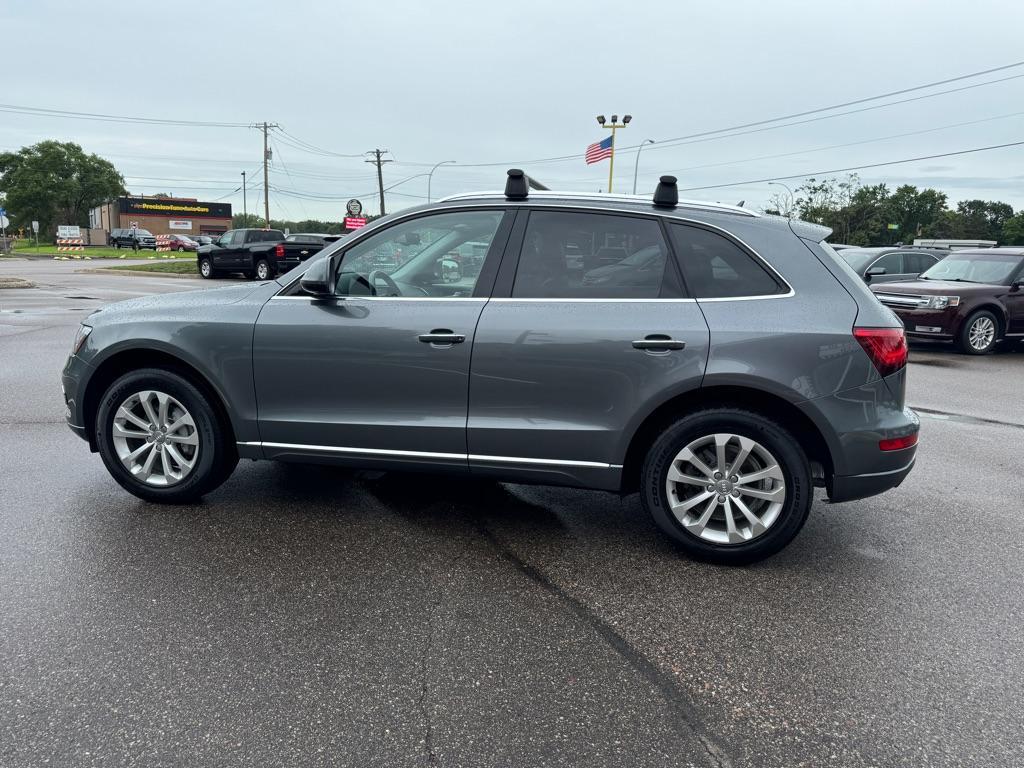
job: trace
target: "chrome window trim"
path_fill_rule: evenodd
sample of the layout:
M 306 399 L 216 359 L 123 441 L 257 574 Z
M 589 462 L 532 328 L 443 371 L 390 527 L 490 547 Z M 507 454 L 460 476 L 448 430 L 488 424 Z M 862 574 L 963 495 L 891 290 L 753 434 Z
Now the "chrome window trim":
M 292 301 L 296 300 L 309 302 L 314 301 L 342 301 L 346 302 L 365 301 L 417 301 L 438 302 L 461 301 L 484 303 L 489 300 L 485 297 L 416 297 L 374 296 L 336 296 L 324 299 L 306 295 L 299 295 L 287 296 L 275 295 L 269 300 L 288 300 Z
M 515 464 L 586 467 L 600 469 L 621 469 L 622 465 L 591 461 L 550 459 L 491 455 L 450 453 L 383 449 L 284 443 L 265 441 L 238 441 L 236 445 L 248 447 L 288 449 L 304 451 L 323 451 L 347 455 L 390 456 L 402 458 L 418 458 L 474 461 Z
M 552 303 L 565 304 L 588 303 L 696 303 L 698 299 L 688 298 L 568 298 L 555 298 L 551 297 L 537 298 L 496 297 L 490 299 L 491 302 L 502 303 Z

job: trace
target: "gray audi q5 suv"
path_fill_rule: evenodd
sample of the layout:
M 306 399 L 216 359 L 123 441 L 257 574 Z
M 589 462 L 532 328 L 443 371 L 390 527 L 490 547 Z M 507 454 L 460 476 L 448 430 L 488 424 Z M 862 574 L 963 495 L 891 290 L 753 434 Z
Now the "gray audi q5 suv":
M 276 280 L 120 302 L 93 313 L 80 328 L 62 377 L 69 426 L 99 453 L 114 479 L 131 493 L 153 502 L 187 502 L 210 492 L 226 479 L 240 458 L 314 462 L 375 469 L 437 471 L 513 482 L 556 484 L 626 493 L 638 491 L 658 526 L 693 556 L 723 563 L 748 563 L 776 552 L 793 538 L 807 518 L 815 486 L 823 487 L 832 503 L 867 497 L 899 485 L 914 465 L 919 421 L 905 405 L 906 347 L 902 325 L 825 242 L 827 228 L 716 204 L 679 201 L 674 178 L 664 176 L 652 198 L 531 191 L 522 172 L 510 171 L 505 192 L 461 195 L 380 219 Z

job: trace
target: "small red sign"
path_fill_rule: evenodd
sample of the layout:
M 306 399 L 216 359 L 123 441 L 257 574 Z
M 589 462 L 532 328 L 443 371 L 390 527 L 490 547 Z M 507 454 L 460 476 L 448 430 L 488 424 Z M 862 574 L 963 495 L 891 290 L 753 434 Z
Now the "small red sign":
M 357 229 L 366 226 L 367 222 L 367 219 L 363 217 L 344 217 L 344 225 L 346 229 Z

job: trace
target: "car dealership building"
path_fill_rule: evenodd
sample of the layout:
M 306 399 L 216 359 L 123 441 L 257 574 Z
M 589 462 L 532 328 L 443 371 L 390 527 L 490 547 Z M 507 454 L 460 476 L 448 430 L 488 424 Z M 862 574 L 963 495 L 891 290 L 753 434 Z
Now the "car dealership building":
M 89 210 L 91 234 L 100 235 L 96 239 L 105 238 L 113 229 L 137 227 L 148 231 L 155 235 L 171 234 L 192 235 L 206 234 L 219 235 L 232 227 L 231 203 L 205 202 L 187 198 L 122 196 Z

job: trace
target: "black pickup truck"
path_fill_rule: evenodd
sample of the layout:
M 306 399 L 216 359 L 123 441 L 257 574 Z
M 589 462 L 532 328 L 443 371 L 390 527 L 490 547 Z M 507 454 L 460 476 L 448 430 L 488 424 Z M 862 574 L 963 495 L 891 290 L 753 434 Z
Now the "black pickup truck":
M 286 235 L 279 230 L 265 229 L 237 229 L 226 232 L 210 244 L 199 247 L 197 255 L 197 267 L 201 276 L 208 279 L 228 273 L 241 273 L 252 279 L 266 280 L 288 271 L 322 249 L 325 245 L 338 239 L 340 235 L 300 234 Z

